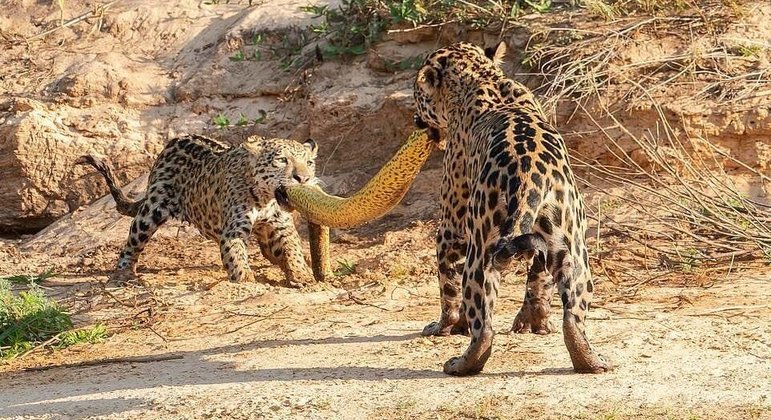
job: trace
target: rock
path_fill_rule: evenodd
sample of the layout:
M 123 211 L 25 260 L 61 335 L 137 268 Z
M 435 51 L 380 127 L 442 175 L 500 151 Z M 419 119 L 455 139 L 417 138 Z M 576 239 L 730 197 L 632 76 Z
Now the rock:
M 125 113 L 119 109 L 107 106 L 80 110 L 72 110 L 65 116 L 49 110 L 46 105 L 35 100 L 15 98 L 7 112 L 0 114 L 0 176 L 0 203 L 0 231 L 26 232 L 39 230 L 84 203 L 104 194 L 106 187 L 99 177 L 92 175 L 93 171 L 73 164 L 76 158 L 84 154 L 90 153 L 105 157 L 116 166 L 122 179 L 135 177 L 147 168 L 163 144 L 163 140 L 157 137 L 140 135 L 135 131 L 127 128 L 135 126 L 138 122 L 127 119 Z

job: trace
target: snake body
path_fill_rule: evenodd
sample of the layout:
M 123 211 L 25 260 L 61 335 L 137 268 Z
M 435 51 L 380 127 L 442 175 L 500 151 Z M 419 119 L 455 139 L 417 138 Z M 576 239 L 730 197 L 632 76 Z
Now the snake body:
M 312 222 L 308 222 L 309 238 L 311 257 L 311 267 L 314 277 L 318 281 L 324 281 L 328 275 L 332 272 L 330 263 L 329 250 L 330 233 L 329 227 L 317 224 Z
M 304 216 L 310 223 L 335 228 L 348 228 L 358 226 L 381 217 L 398 204 L 404 196 L 431 152 L 435 144 L 423 130 L 416 130 L 411 134 L 406 142 L 388 162 L 357 192 L 346 198 L 330 195 L 317 186 L 298 185 L 286 188 L 287 195 L 292 206 Z

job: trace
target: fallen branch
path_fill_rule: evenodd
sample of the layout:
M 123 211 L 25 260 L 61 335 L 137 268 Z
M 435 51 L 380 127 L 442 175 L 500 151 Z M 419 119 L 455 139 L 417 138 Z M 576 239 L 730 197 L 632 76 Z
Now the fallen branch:
M 697 317 L 702 316 L 717 315 L 722 312 L 740 311 L 740 313 L 735 314 L 731 315 L 734 316 L 744 314 L 746 310 L 765 309 L 771 309 L 768 305 L 756 305 L 752 306 L 733 306 L 718 308 L 710 310 L 697 313 L 689 314 L 683 314 L 686 316 L 692 316 Z
M 40 38 L 66 27 L 70 26 L 93 17 L 97 17 L 102 16 L 107 9 L 119 0 L 114 0 L 110 2 L 100 6 L 95 7 L 92 11 L 87 12 L 79 16 L 69 20 L 54 28 L 50 29 L 26 39 L 27 42 Z
M 129 363 L 147 363 L 159 361 L 176 360 L 184 359 L 182 355 L 174 354 L 170 355 L 150 356 L 142 356 L 122 357 L 88 361 L 57 365 L 50 365 L 26 368 L 21 370 L 27 372 L 42 371 L 57 368 L 69 368 L 95 366 L 110 364 Z
M 280 313 L 288 308 L 288 306 L 283 306 L 283 307 L 268 314 L 264 316 L 260 317 L 253 321 L 247 323 L 225 333 L 226 334 L 230 334 L 238 331 L 246 327 L 265 320 L 270 319 L 281 319 L 279 318 L 271 318 L 276 314 Z M 233 313 L 240 316 L 260 316 L 258 315 L 240 313 Z M 227 311 L 226 312 L 232 313 L 234 312 Z
M 355 303 L 360 305 L 373 307 L 384 311 L 390 312 L 390 310 L 381 306 L 375 305 L 362 300 L 354 295 L 351 291 L 348 291 L 348 298 Z

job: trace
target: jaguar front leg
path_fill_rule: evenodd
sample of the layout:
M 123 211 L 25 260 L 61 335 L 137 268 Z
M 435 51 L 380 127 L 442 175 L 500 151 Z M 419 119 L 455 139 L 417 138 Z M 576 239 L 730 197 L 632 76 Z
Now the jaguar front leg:
M 500 274 L 489 262 L 491 255 L 480 254 L 477 249 L 484 244 L 471 243 L 468 250 L 463 275 L 463 302 L 465 309 L 465 317 L 470 327 L 471 341 L 465 352 L 460 356 L 451 358 L 445 362 L 443 369 L 445 373 L 457 376 L 473 375 L 480 372 L 491 355 L 494 333 L 492 326 L 493 313 L 500 280 Z
M 274 216 L 259 225 L 259 232 L 260 246 L 267 259 L 281 268 L 285 275 L 288 284 L 293 287 L 301 287 L 314 281 L 314 276 L 305 259 L 299 235 L 295 227 L 291 213 L 285 212 L 277 212 Z
M 460 165 L 453 165 L 453 160 L 458 158 L 458 154 L 450 150 L 446 150 L 444 160 L 445 172 L 442 183 L 441 192 L 443 199 L 441 205 L 441 221 L 436 237 L 436 249 L 441 307 L 441 313 L 438 321 L 430 322 L 422 331 L 423 336 L 444 336 L 452 334 L 468 334 L 468 327 L 462 306 L 463 300 L 461 284 L 462 280 L 462 274 L 467 250 L 466 231 L 467 205 L 469 196 L 468 185 L 465 181 L 458 181 L 465 178 L 452 172 L 464 170 Z
M 462 290 L 461 285 L 463 265 L 465 259 L 466 245 L 459 235 L 455 234 L 455 230 L 448 226 L 443 226 L 438 230 L 436 238 L 436 249 L 438 265 L 438 275 L 440 291 L 441 311 L 439 320 L 429 323 L 422 331 L 423 336 L 446 336 L 452 334 L 468 334 L 468 325 L 462 310 Z
M 253 282 L 255 278 L 253 273 L 249 266 L 249 260 L 246 242 L 252 230 L 253 223 L 247 215 L 233 215 L 226 222 L 220 237 L 220 248 L 222 261 L 231 282 Z

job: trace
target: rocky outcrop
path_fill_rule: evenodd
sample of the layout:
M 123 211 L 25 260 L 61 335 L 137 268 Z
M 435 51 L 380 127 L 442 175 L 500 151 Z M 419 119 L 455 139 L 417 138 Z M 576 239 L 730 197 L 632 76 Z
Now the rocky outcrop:
M 161 147 L 161 140 L 140 136 L 128 128 L 137 123 L 124 111 L 109 106 L 84 110 L 73 110 L 65 116 L 53 111 L 43 103 L 29 99 L 17 99 L 5 105 L 5 111 L 0 116 L 0 200 L 0 231 L 15 231 L 19 232 L 39 230 L 103 191 L 96 178 L 82 178 L 86 170 L 74 167 L 73 162 L 79 156 L 85 153 L 94 153 L 115 162 L 124 181 L 138 176 Z

